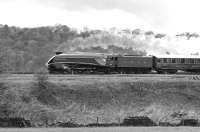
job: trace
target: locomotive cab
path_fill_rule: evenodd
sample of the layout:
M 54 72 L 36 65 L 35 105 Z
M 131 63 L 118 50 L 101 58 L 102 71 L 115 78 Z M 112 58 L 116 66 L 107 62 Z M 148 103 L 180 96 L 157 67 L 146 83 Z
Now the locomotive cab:
M 106 65 L 112 67 L 117 67 L 117 61 L 118 57 L 116 56 L 107 56 L 106 61 Z

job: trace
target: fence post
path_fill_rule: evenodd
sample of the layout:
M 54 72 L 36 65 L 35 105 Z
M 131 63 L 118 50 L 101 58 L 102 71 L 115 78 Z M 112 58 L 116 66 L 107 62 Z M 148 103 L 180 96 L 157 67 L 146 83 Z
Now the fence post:
M 118 119 L 118 123 L 119 127 L 121 122 L 120 121 L 120 116 Z
M 97 120 L 97 124 L 99 124 L 99 118 L 98 116 L 96 122 Z

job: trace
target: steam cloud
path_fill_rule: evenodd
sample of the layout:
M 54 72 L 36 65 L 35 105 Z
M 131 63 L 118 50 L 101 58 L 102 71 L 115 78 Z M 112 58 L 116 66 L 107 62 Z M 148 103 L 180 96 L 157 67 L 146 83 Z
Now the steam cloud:
M 64 43 L 57 49 L 66 52 L 85 51 L 99 53 L 120 53 L 135 54 L 139 54 L 142 52 L 135 52 L 138 51 L 145 51 L 147 55 L 183 55 L 187 56 L 192 55 L 199 55 L 200 47 L 200 39 L 197 34 L 193 33 L 193 37 L 192 35 L 188 40 L 188 33 L 184 33 L 180 36 L 179 34 L 171 36 L 166 34 L 157 34 L 151 31 L 143 31 L 139 29 L 134 30 L 132 31 L 127 29 L 125 30 L 119 30 L 115 29 L 117 30 L 101 31 L 97 32 L 93 34 L 86 38 L 77 38 L 66 43 Z

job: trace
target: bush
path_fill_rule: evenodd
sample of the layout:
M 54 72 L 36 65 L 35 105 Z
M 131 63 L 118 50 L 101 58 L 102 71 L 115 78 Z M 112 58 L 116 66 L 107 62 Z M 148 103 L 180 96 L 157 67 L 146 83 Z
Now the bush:
M 24 127 L 31 127 L 31 122 L 28 120 L 23 119 L 25 118 L 0 118 L 0 127 L 21 127 L 19 128 Z
M 196 119 L 182 119 L 180 123 L 180 124 L 177 125 L 179 126 L 198 126 L 198 120 Z
M 0 104 L 0 116 L 3 117 L 8 117 L 15 112 L 14 111 L 12 108 L 13 101 L 14 103 L 16 99 L 16 95 L 11 91 L 10 91 L 8 86 L 3 82 L 1 82 L 0 85 L 0 99 L 1 97 Z
M 131 117 L 125 118 L 122 124 L 124 126 L 155 126 L 156 124 L 148 117 L 139 116 L 137 117 Z
M 45 73 L 39 73 L 34 75 L 35 79 L 35 80 L 31 88 L 30 95 L 34 97 L 40 102 L 43 104 L 48 105 L 59 105 L 58 99 L 56 97 L 56 93 L 55 88 L 56 86 L 48 81 L 48 75 Z
M 3 96 L 5 92 L 8 88 L 5 83 L 1 82 L 0 83 L 0 97 L 2 97 Z

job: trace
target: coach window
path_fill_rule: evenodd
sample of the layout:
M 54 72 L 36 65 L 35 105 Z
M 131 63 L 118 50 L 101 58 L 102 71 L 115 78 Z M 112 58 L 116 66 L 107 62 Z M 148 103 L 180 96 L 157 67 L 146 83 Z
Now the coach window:
M 119 60 L 117 59 L 119 58 L 115 57 L 115 61 Z
M 199 60 L 198 59 L 194 59 L 196 60 L 196 64 L 200 63 L 199 62 Z
M 190 59 L 190 63 L 193 64 L 194 64 L 194 59 Z
M 168 58 L 167 61 L 167 63 L 171 63 L 171 58 Z
M 188 62 L 188 59 L 185 59 L 185 64 L 189 63 Z
M 197 59 L 194 59 L 194 64 L 197 64 Z
M 159 59 L 158 59 L 160 63 L 163 63 L 163 59 L 161 58 Z
M 191 63 L 190 59 L 186 59 L 186 63 L 189 64 Z
M 176 59 L 174 58 L 172 58 L 172 63 L 176 63 Z
M 197 63 L 200 64 L 200 59 L 197 59 Z
M 185 59 L 181 58 L 181 63 L 185 63 Z
M 194 59 L 196 60 L 196 64 L 199 64 L 199 59 Z
M 181 58 L 177 58 L 176 61 L 176 63 L 181 63 Z
M 167 63 L 167 58 L 164 58 L 163 61 L 163 63 Z
M 199 59 L 196 59 L 196 64 L 199 64 Z

